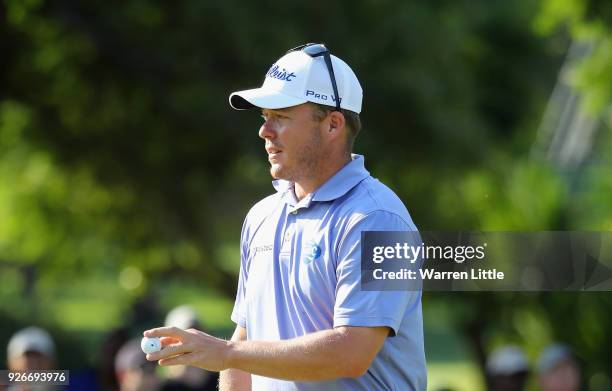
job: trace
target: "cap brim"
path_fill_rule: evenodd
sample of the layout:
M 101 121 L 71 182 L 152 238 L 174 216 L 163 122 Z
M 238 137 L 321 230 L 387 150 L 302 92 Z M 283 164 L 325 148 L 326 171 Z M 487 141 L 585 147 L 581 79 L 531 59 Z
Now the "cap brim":
M 232 93 L 229 98 L 229 102 L 231 107 L 238 110 L 243 110 L 256 107 L 268 109 L 278 109 L 290 107 L 305 103 L 307 102 L 307 100 L 298 98 L 280 93 L 281 92 L 260 88 L 256 88 Z

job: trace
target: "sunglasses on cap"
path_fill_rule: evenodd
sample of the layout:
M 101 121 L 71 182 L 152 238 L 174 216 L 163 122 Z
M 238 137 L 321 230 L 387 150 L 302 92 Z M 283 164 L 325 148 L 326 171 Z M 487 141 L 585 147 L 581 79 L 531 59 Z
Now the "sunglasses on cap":
M 323 56 L 328 72 L 330 76 L 332 86 L 335 97 L 336 111 L 341 111 L 340 100 L 337 87 L 336 80 L 333 69 L 331 58 L 331 53 L 324 44 L 308 43 L 303 45 L 298 46 L 287 51 L 287 53 L 297 51 L 301 51 L 313 58 Z

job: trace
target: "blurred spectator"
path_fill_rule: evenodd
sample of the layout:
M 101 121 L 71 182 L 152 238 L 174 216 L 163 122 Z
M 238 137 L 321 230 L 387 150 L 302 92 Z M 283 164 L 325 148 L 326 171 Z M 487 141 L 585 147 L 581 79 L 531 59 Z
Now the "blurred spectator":
M 172 366 L 167 368 L 167 379 L 160 390 L 165 391 L 209 391 L 217 390 L 218 377 L 218 373 L 204 370 L 196 367 L 188 366 Z M 189 306 L 184 305 L 172 309 L 167 315 L 165 321 L 165 326 L 172 326 L 184 329 L 192 328 L 204 331 L 202 328 L 202 324 L 198 321 L 196 312 Z
M 575 391 L 579 389 L 581 378 L 579 367 L 569 347 L 561 344 L 553 344 L 544 349 L 539 358 L 537 363 L 538 381 L 541 391 Z
M 486 368 L 489 387 L 490 391 L 524 391 L 529 373 L 529 368 L 526 356 L 521 348 L 516 346 L 504 346 L 493 351 L 489 357 L 486 364 Z
M 156 372 L 157 363 L 147 361 L 140 347 L 140 339 L 132 339 L 123 345 L 116 355 L 115 362 L 115 371 L 119 386 L 120 391 L 155 391 L 159 390 L 161 381 Z
M 119 386 L 115 370 L 115 359 L 119 350 L 129 339 L 129 331 L 127 327 L 119 327 L 108 332 L 101 346 L 98 357 L 98 380 L 101 391 L 119 391 Z
M 41 369 L 39 370 L 53 369 L 55 365 L 55 345 L 51 337 L 47 331 L 37 327 L 29 327 L 19 331 L 12 336 L 8 344 L 7 351 L 7 361 L 10 370 L 18 370 Z
M 41 370 L 46 370 L 55 369 L 56 354 L 54 341 L 48 332 L 38 327 L 29 327 L 19 331 L 13 335 L 9 341 L 7 348 L 7 357 L 8 369 L 14 371 Z M 32 391 L 55 390 L 60 389 L 62 387 L 41 385 L 22 385 L 8 387 L 7 390 L 12 391 Z

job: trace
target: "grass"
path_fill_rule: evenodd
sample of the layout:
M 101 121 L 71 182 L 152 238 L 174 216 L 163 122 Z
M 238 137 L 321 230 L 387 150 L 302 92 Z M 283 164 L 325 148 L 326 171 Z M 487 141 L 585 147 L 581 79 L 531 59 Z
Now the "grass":
M 457 362 L 428 362 L 428 390 L 432 391 L 436 391 L 444 388 L 448 388 L 454 391 L 481 391 L 485 389 L 484 383 L 478 367 L 474 364 L 468 361 L 461 361 Z

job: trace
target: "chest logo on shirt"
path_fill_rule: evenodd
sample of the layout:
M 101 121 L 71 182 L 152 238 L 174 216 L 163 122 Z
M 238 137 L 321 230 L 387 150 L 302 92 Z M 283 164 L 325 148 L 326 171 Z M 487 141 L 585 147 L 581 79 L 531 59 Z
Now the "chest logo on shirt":
M 271 245 L 261 245 L 263 246 L 258 246 L 252 247 L 252 251 L 253 250 L 255 254 L 263 252 L 268 252 L 273 250 L 273 246 Z
M 320 245 L 313 241 L 311 241 L 305 246 L 304 251 L 303 261 L 305 264 L 309 264 L 320 257 L 322 251 Z

